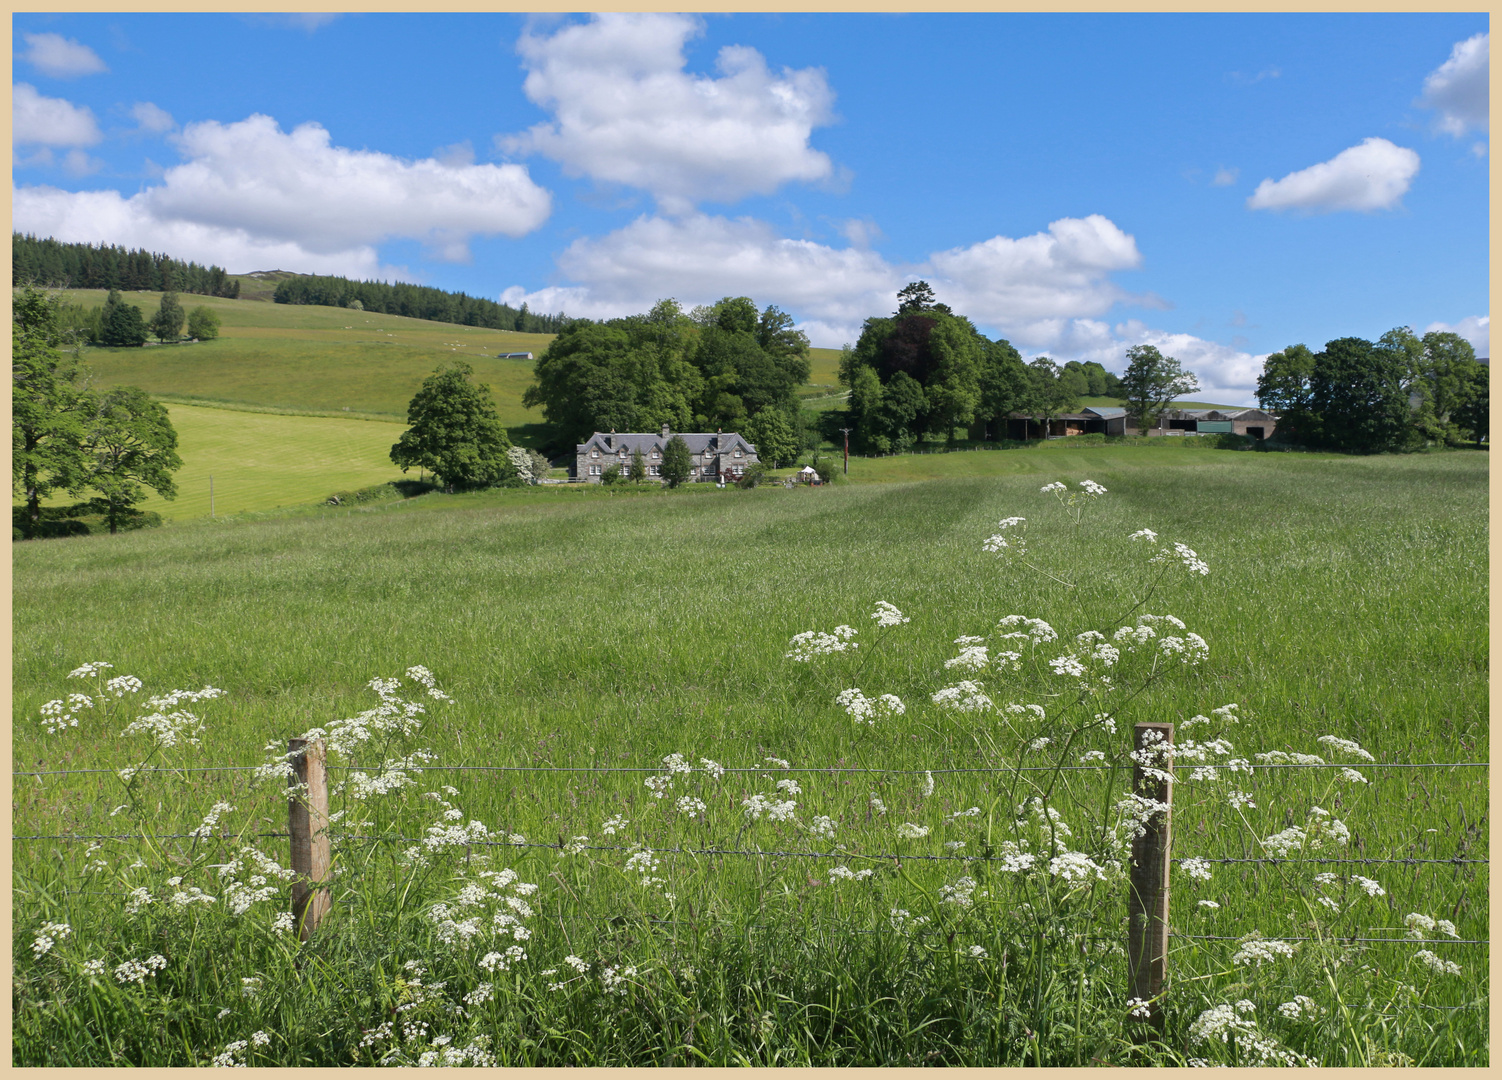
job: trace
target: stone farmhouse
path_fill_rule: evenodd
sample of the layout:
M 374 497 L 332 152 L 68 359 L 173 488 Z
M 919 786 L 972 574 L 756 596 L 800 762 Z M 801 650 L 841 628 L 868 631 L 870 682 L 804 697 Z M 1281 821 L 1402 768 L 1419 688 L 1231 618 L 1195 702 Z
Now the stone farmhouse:
M 600 484 L 605 469 L 612 465 L 619 466 L 623 474 L 629 471 L 635 450 L 640 449 L 649 478 L 661 478 L 662 453 L 674 434 L 665 423 L 660 433 L 595 433 L 584 444 L 576 444 L 576 461 L 572 479 Z M 755 446 L 736 433 L 677 433 L 687 445 L 691 455 L 691 470 L 688 482 L 736 482 L 748 466 L 759 461 Z

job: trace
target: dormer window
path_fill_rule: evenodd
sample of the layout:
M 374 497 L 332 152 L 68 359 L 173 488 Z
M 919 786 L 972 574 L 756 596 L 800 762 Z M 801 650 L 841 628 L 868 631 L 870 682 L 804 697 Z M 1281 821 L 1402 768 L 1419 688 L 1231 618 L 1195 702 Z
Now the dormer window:
M 598 448 L 591 450 L 591 458 L 597 458 L 600 456 Z
M 740 458 L 742 455 L 742 451 L 738 448 L 734 451 L 733 456 L 736 458 Z

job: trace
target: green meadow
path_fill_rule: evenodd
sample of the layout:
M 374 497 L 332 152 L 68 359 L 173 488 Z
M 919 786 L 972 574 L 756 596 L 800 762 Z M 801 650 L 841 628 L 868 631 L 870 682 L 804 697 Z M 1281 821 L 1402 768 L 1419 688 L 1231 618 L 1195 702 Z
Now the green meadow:
M 192 296 L 182 301 L 189 308 L 203 304 L 218 313 L 222 322 L 220 338 L 207 342 L 125 349 L 89 348 L 85 356 L 101 388 L 132 384 L 166 400 L 269 407 L 292 412 L 354 412 L 404 420 L 408 403 L 423 379 L 441 365 L 460 357 L 474 366 L 476 380 L 491 387 L 502 422 L 510 426 L 538 422 L 542 417 L 521 407 L 521 395 L 532 380 L 532 361 L 497 359 L 497 353 L 530 351 L 539 356 L 552 335 L 518 334 L 345 309 Z M 159 307 L 161 293 L 130 293 L 125 299 L 140 306 L 148 321 Z M 68 301 L 92 306 L 102 304 L 106 294 L 98 290 L 69 290 L 62 294 Z
M 852 460 L 850 480 L 819 489 L 632 491 L 528 489 L 418 498 L 363 508 L 314 507 L 13 547 L 13 755 L 22 772 L 162 765 L 125 783 L 112 772 L 15 777 L 12 822 L 21 836 L 147 834 L 156 840 L 24 841 L 13 852 L 14 1064 L 336 1065 L 349 1063 L 971 1065 L 1273 1064 L 1488 1065 L 1488 946 L 1488 888 L 1488 769 L 1393 765 L 1488 761 L 1487 459 L 1469 452 L 1372 457 L 1054 444 L 1044 448 Z M 256 786 L 245 772 L 169 771 L 271 762 L 286 739 L 377 707 L 372 678 L 401 678 L 400 698 L 428 703 L 420 730 L 385 733 L 336 756 L 334 910 L 305 946 L 277 927 L 286 886 L 232 911 L 255 885 L 245 847 L 287 865 L 283 780 Z M 1125 986 L 1126 885 L 1110 853 L 1129 780 L 1132 724 L 1175 721 L 1180 743 L 1226 743 L 1176 764 L 1173 855 L 1231 861 L 1175 871 L 1163 1040 L 1142 1042 Z M 139 708 L 78 710 L 78 726 L 46 733 L 44 703 L 92 687 L 66 675 L 85 661 L 108 661 L 153 694 L 212 685 L 225 696 L 182 706 L 203 719 L 201 745 L 162 746 L 162 727 L 122 737 Z M 1113 679 L 1082 691 L 1047 664 L 1086 630 L 1134 626 L 1140 613 L 1174 614 L 1209 644 L 1199 664 L 1123 655 Z M 1060 639 L 1025 647 L 1020 670 L 947 668 L 961 636 L 991 637 L 1008 614 L 1047 619 Z M 845 624 L 861 647 L 799 663 L 784 657 L 795 634 Z M 1210 567 L 1203 577 L 1127 538 L 1141 528 L 1190 546 Z M 853 686 L 906 704 L 864 725 L 834 698 Z M 981 550 L 1001 518 L 1026 517 L 1025 559 Z M 931 700 L 961 678 L 981 681 L 993 704 L 959 713 Z M 1086 478 L 1109 489 L 1071 512 L 1039 487 Z M 452 702 L 425 699 L 410 666 L 425 665 Z M 1317 755 L 1332 768 L 1269 768 L 1278 755 Z M 881 600 L 911 621 L 881 630 L 871 618 Z

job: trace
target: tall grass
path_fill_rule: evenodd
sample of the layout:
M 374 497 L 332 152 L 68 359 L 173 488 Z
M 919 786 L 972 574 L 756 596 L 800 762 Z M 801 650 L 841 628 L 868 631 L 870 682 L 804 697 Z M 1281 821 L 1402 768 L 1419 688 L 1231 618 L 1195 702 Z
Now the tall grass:
M 424 772 L 407 792 L 348 808 L 365 836 L 424 838 L 450 808 L 484 829 L 403 857 L 412 842 L 345 840 L 335 913 L 304 950 L 273 928 L 274 897 L 234 918 L 223 903 L 172 907 L 168 874 L 218 895 L 236 843 L 167 841 L 133 870 L 138 844 L 18 843 L 14 900 L 17 1063 L 202 1063 L 219 1053 L 261 1064 L 331 1064 L 474 1051 L 508 1064 L 1076 1064 L 1260 1059 L 1266 1039 L 1327 1064 L 1485 1064 L 1486 947 L 1423 945 L 1463 970 L 1450 976 L 1414 960 L 1419 945 L 1345 944 L 1341 937 L 1403 937 L 1410 913 L 1452 921 L 1461 939 L 1489 937 L 1484 867 L 1225 863 L 1175 882 L 1175 931 L 1231 940 L 1175 939 L 1164 1045 L 1133 1044 L 1121 953 L 1124 885 L 1107 881 L 1080 891 L 957 859 L 1000 850 L 1034 774 L 998 719 L 947 714 L 928 704 L 962 635 L 989 635 L 1002 614 L 1044 616 L 1064 634 L 1110 626 L 1143 577 L 1126 535 L 1144 527 L 1189 545 L 1212 565 L 1207 579 L 1166 581 L 1154 599 L 1210 642 L 1207 661 L 1144 690 L 1118 720 L 1182 720 L 1234 701 L 1243 720 L 1223 733 L 1236 752 L 1324 753 L 1318 735 L 1354 740 L 1382 762 L 1487 760 L 1485 463 L 1471 454 L 1366 459 L 1184 454 L 1171 470 L 1124 451 L 1096 450 L 1043 478 L 1094 479 L 1110 489 L 1076 530 L 1031 475 L 805 490 L 710 491 L 617 498 L 524 491 L 418 499 L 381 509 L 15 548 L 14 753 L 18 769 L 118 768 L 142 757 L 144 741 L 114 738 L 119 721 L 45 736 L 38 715 L 82 660 L 109 660 L 154 691 L 212 683 L 230 694 L 204 705 L 205 746 L 168 752 L 174 765 L 258 763 L 264 746 L 372 707 L 367 680 L 425 663 L 454 702 L 431 702 L 424 729 L 371 763 L 421 745 L 444 764 L 660 768 L 676 752 L 696 767 L 656 800 L 638 772 Z M 1212 784 L 1175 795 L 1175 855 L 1246 858 L 1260 839 L 1328 812 L 1351 828 L 1345 858 L 1484 858 L 1488 845 L 1486 771 L 1380 768 L 1349 784 L 1325 770 L 1264 770 L 1235 778 L 1257 803 L 1235 812 Z M 281 795 L 236 773 L 138 776 L 127 800 L 114 774 L 17 778 L 13 820 L 18 834 L 188 833 L 221 798 L 236 808 L 222 824 L 247 842 L 285 822 Z M 1119 769 L 1062 773 L 1050 803 L 1075 827 L 1105 828 L 1124 781 Z M 526 902 L 529 936 L 456 947 L 432 905 L 450 904 L 449 922 L 506 909 L 508 896 Z M 782 657 L 796 632 L 856 625 L 868 650 L 799 665 Z M 980 550 L 1000 517 L 1027 516 L 1033 557 L 1074 589 Z M 900 696 L 909 711 L 866 728 L 833 702 L 845 686 Z M 1232 962 L 1246 933 L 1299 941 L 1294 957 L 1258 966 Z M 748 818 L 743 801 L 798 785 L 796 822 Z M 912 618 L 869 649 L 877 599 Z M 461 889 L 508 867 L 519 877 L 466 908 Z M 111 973 L 118 964 L 161 954 L 165 969 L 122 984 Z M 158 902 L 127 918 L 116 895 L 147 886 Z M 1076 744 L 1120 763 L 1127 733 Z M 32 957 L 43 923 L 68 923 L 71 935 Z M 964 876 L 975 882 L 971 907 L 942 901 Z M 673 848 L 839 854 L 672 854 Z M 1296 1019 L 1278 1011 L 1301 994 L 1313 1003 Z M 832 866 L 874 871 L 862 881 L 830 876 Z M 698 759 L 752 770 L 713 777 Z M 1381 897 L 1350 883 L 1351 872 L 1380 882 Z M 874 773 L 792 772 L 833 766 L 874 768 Z M 632 843 L 657 853 L 632 865 Z M 834 837 L 808 831 L 829 816 Z M 277 839 L 259 849 L 286 862 Z

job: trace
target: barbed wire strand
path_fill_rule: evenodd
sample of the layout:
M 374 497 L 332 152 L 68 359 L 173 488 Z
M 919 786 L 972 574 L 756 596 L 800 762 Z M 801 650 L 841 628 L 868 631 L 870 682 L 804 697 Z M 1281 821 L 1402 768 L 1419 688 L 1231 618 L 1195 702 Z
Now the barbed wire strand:
M 619 852 L 649 850 L 654 854 L 720 855 L 828 859 L 861 859 L 897 862 L 904 860 L 925 861 L 1004 862 L 1012 856 L 983 856 L 842 852 L 824 852 L 707 848 L 644 848 L 635 846 L 587 844 L 568 849 L 575 851 L 610 851 Z M 1173 863 L 1190 859 L 1212 863 L 1404 865 L 1489 865 L 1486 859 L 1420 859 L 1416 858 L 1366 859 L 1209 858 L 1185 856 L 1172 858 Z M 46 834 L 11 837 L 12 841 L 84 841 L 143 839 L 200 839 L 236 840 L 239 834 L 221 834 L 209 837 L 191 833 L 154 835 L 142 834 Z M 441 847 L 503 847 L 562 851 L 569 845 L 487 840 L 450 841 L 442 837 Z M 340 835 L 331 833 L 330 840 L 341 841 L 426 844 L 436 838 L 429 837 Z M 258 838 L 289 838 L 290 833 L 251 833 Z
M 931 769 L 886 769 L 838 766 L 782 768 L 778 766 L 724 767 L 724 773 L 887 774 L 904 775 L 979 773 L 1005 774 L 1022 771 L 1101 771 L 1109 766 L 1092 764 L 1068 766 L 969 767 Z M 435 771 L 634 773 L 661 773 L 662 767 L 629 766 L 517 766 L 424 764 L 407 770 L 412 772 Z M 1254 771 L 1290 769 L 1389 768 L 1452 768 L 1491 767 L 1489 762 L 1363 763 L 1354 765 L 1339 763 L 1286 763 L 1258 764 L 1251 766 Z M 173 769 L 156 767 L 136 771 L 134 775 L 239 771 L 255 771 L 267 766 L 262 764 Z M 80 769 L 13 771 L 13 777 L 28 777 L 119 773 L 119 769 L 92 768 Z M 1181 768 L 1207 767 L 1231 770 L 1227 764 L 1189 765 L 1185 763 Z M 326 765 L 326 771 L 344 771 L 352 767 L 344 765 Z

